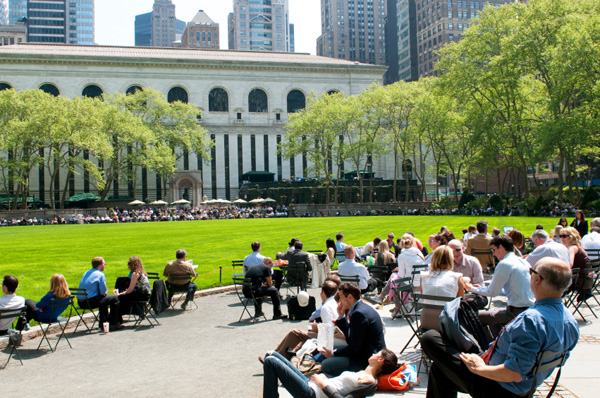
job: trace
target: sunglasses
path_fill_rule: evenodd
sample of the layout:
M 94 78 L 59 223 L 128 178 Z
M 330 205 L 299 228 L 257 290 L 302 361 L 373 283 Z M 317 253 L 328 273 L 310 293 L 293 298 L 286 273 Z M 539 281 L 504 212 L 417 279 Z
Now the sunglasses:
M 561 239 L 570 238 L 570 236 L 568 235 L 559 235 L 559 236 Z
M 461 252 L 462 250 L 462 248 L 457 248 L 453 249 L 455 252 Z
M 535 269 L 531 268 L 529 270 L 530 276 L 534 274 L 538 275 L 542 281 L 544 279 L 543 276 L 538 273 Z

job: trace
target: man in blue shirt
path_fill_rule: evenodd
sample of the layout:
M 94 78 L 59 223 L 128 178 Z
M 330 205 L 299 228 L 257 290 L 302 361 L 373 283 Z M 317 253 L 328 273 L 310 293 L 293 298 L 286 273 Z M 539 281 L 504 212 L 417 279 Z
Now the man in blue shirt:
M 514 246 L 511 238 L 503 234 L 492 239 L 490 243 L 495 257 L 501 259 L 495 269 L 491 283 L 488 287 L 465 283 L 465 289 L 473 293 L 485 296 L 492 297 L 502 294 L 507 296 L 507 306 L 503 309 L 493 309 L 489 311 L 483 311 L 479 313 L 479 318 L 483 325 L 488 325 L 491 333 L 491 337 L 495 338 L 504 326 L 522 312 L 533 305 L 534 299 L 530 286 L 529 264 L 514 254 Z
M 111 331 L 118 330 L 123 328 L 121 318 L 119 314 L 119 298 L 115 295 L 107 295 L 106 278 L 103 272 L 105 268 L 105 260 L 101 257 L 95 257 L 92 261 L 92 268 L 84 273 L 79 285 L 79 289 L 86 289 L 87 296 L 78 296 L 78 302 L 80 307 L 84 309 L 93 309 L 98 308 L 100 315 L 100 329 L 103 329 L 103 322 L 109 321 Z M 110 306 L 110 316 L 108 309 Z
M 437 331 L 431 330 L 424 334 L 421 340 L 423 351 L 434 361 L 429 374 L 427 393 L 428 398 L 442 397 L 447 398 L 456 397 L 458 391 L 477 397 L 499 397 L 506 398 L 522 396 L 528 392 L 534 382 L 531 374 L 538 353 L 544 351 L 556 352 L 558 356 L 573 349 L 578 341 L 579 333 L 577 322 L 564 306 L 561 298 L 571 281 L 571 269 L 566 263 L 556 258 L 547 257 L 540 260 L 531 270 L 530 287 L 536 300 L 534 305 L 520 314 L 506 327 L 483 355 L 462 353 Z M 535 382 L 536 388 L 550 375 L 553 369 L 539 373 Z
M 245 274 L 250 267 L 257 265 L 263 264 L 264 256 L 260 254 L 261 244 L 257 241 L 253 241 L 251 247 L 253 252 L 245 257 L 243 261 L 243 270 Z

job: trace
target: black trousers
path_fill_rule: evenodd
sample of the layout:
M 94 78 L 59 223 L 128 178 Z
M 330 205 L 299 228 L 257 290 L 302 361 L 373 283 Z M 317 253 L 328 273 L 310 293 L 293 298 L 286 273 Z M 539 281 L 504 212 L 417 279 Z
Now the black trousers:
M 435 330 L 430 330 L 421 337 L 421 346 L 428 357 L 433 360 L 428 377 L 426 398 L 456 398 L 458 392 L 467 393 L 476 398 L 518 398 L 519 396 L 503 388 L 498 382 L 473 374 L 459 358 L 460 351 L 454 347 Z
M 255 301 L 255 311 L 258 315 L 262 310 L 262 299 L 264 296 L 268 296 L 271 298 L 273 305 L 273 311 L 274 315 L 281 315 L 281 308 L 279 291 L 273 286 L 269 287 L 265 286 L 262 286 L 253 290 Z M 244 288 L 243 293 L 246 298 L 251 298 L 252 296 L 250 291 Z
M 114 295 L 106 295 L 104 296 L 97 296 L 90 298 L 87 300 L 78 300 L 79 306 L 83 309 L 93 309 L 98 308 L 100 315 L 99 321 L 100 323 L 100 328 L 102 328 L 102 324 L 107 321 L 112 325 L 118 325 L 121 323 L 119 309 L 120 301 L 118 296 Z M 110 316 L 109 313 L 109 306 L 110 308 Z
M 183 284 L 172 284 L 169 282 L 167 282 L 166 285 L 168 292 L 168 301 L 170 306 L 171 300 L 175 292 L 187 292 L 186 297 L 183 304 L 186 304 L 194 299 L 194 296 L 198 286 L 194 283 L 190 282 Z

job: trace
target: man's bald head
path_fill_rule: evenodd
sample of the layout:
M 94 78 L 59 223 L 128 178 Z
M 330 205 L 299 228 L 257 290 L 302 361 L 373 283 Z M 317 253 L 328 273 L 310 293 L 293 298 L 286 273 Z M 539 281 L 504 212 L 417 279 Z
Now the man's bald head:
M 572 278 L 572 273 L 571 269 L 567 263 L 555 257 L 544 257 L 537 262 L 533 267 L 534 271 L 541 277 L 546 287 L 560 294 L 561 294 L 568 288 Z
M 346 245 L 344 248 L 344 253 L 345 257 L 349 259 L 353 259 L 355 256 L 355 254 L 354 249 L 352 245 Z

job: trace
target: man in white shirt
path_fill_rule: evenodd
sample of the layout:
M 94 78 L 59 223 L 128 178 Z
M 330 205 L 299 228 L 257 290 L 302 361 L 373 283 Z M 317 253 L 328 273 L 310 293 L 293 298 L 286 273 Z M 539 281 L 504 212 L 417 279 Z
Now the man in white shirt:
M 582 247 L 587 250 L 600 250 L 600 218 L 594 218 L 592 222 L 591 221 L 591 226 L 590 233 L 585 235 L 581 240 Z M 591 260 L 595 260 L 599 258 L 598 255 L 588 253 L 589 259 Z
M 508 299 L 506 308 L 479 312 L 479 318 L 483 325 L 488 325 L 492 336 L 495 338 L 504 326 L 522 312 L 533 305 L 534 297 L 530 287 L 530 268 L 529 264 L 514 254 L 514 245 L 510 237 L 503 234 L 492 239 L 491 244 L 494 254 L 500 261 L 496 267 L 491 283 L 487 286 L 479 286 L 469 283 L 465 283 L 465 289 L 473 293 L 491 297 L 497 296 L 504 292 Z
M 531 235 L 531 239 L 536 247 L 535 250 L 526 257 L 526 261 L 533 267 L 541 258 L 548 257 L 553 257 L 558 258 L 568 264 L 571 264 L 570 256 L 566 247 L 562 244 L 556 242 L 552 239 L 550 239 L 548 233 L 541 229 L 536 229 Z
M 375 278 L 370 278 L 370 274 L 365 266 L 355 261 L 355 252 L 352 245 L 346 245 L 344 249 L 344 253 L 346 257 L 346 260 L 338 265 L 338 275 L 343 281 L 345 276 L 359 276 L 359 281 L 358 285 L 361 290 L 361 294 L 372 291 L 383 282 Z
M 381 238 L 377 237 L 374 240 L 367 243 L 363 247 L 361 252 L 361 256 L 364 260 L 367 256 L 374 256 L 374 249 L 378 249 L 379 243 L 381 242 Z
M 245 257 L 243 261 L 243 270 L 245 274 L 250 267 L 257 265 L 262 264 L 265 257 L 260 254 L 261 244 L 257 241 L 253 241 L 251 247 L 253 252 Z
M 25 306 L 25 298 L 16 295 L 15 292 L 18 286 L 18 279 L 11 275 L 5 275 L 3 279 L 2 286 L 3 295 L 0 299 L 0 310 L 14 310 L 22 308 Z M 0 320 L 0 335 L 5 335 L 16 317 L 14 318 L 6 318 Z

